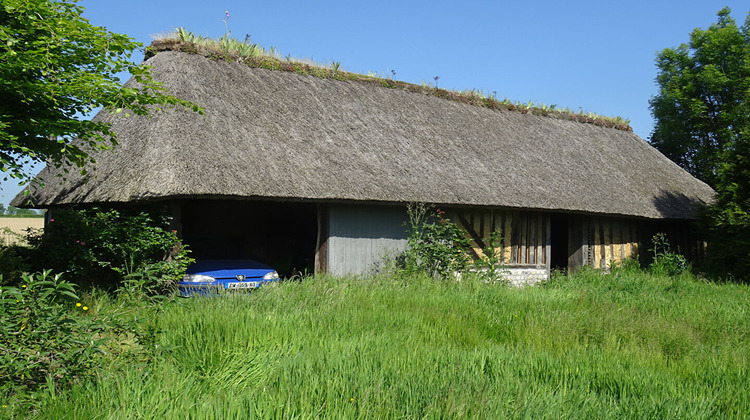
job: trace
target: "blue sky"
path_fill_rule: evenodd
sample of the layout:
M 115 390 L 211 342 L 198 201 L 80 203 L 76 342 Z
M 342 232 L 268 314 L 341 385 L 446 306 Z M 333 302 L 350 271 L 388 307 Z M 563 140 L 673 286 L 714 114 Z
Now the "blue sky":
M 654 82 L 657 72 L 654 61 L 658 51 L 686 42 L 695 27 L 706 28 L 716 21 L 716 12 L 727 5 L 741 25 L 750 10 L 748 1 L 707 0 L 553 1 L 381 1 L 371 2 L 318 0 L 257 2 L 226 0 L 219 2 L 200 0 L 132 0 L 125 2 L 102 0 L 81 0 L 85 15 L 93 24 L 126 34 L 147 45 L 155 35 L 182 26 L 203 36 L 216 37 L 225 34 L 224 9 L 229 11 L 228 27 L 234 37 L 243 40 L 246 34 L 266 48 L 273 46 L 284 56 L 312 59 L 320 63 L 340 62 L 343 70 L 363 73 L 374 72 L 390 76 L 395 69 L 397 79 L 412 83 L 433 82 L 437 75 L 439 87 L 458 90 L 477 89 L 516 101 L 541 103 L 630 119 L 634 132 L 648 140 L 653 124 L 647 102 L 658 91 Z M 13 184 L 3 185 L 0 202 L 7 203 L 19 191 Z

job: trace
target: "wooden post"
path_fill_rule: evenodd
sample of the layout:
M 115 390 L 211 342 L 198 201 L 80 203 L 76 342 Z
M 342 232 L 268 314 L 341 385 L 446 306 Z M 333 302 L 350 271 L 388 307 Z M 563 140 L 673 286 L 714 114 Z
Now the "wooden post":
M 179 253 L 182 248 L 182 202 L 179 200 L 171 200 L 168 204 L 169 211 L 171 215 L 169 229 L 175 233 L 178 239 L 178 240 L 173 246 L 165 257 L 165 260 L 171 261 L 173 257 Z
M 581 216 L 571 215 L 568 218 L 568 272 L 572 274 L 576 272 L 581 267 L 587 263 L 587 244 L 586 225 L 584 220 Z
M 327 272 L 327 245 L 329 234 L 329 210 L 327 205 L 320 202 L 317 206 L 317 234 L 315 258 L 315 274 L 323 274 Z

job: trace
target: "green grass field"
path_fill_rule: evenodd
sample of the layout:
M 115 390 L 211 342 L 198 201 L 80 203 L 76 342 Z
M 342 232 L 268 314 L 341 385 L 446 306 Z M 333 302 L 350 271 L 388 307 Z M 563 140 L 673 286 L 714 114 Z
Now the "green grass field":
M 469 281 L 448 285 L 418 278 L 312 278 L 262 289 L 249 296 L 232 296 L 210 299 L 182 299 L 167 304 L 149 321 L 160 331 L 157 349 L 128 360 L 111 359 L 94 378 L 43 402 L 37 417 L 59 419 L 184 418 L 452 418 L 747 418 L 750 414 L 750 286 L 707 283 L 691 277 L 656 277 L 637 271 L 622 270 L 606 275 L 590 271 L 571 277 L 556 277 L 543 286 L 518 289 Z M 106 298 L 98 298 L 91 305 L 113 305 Z

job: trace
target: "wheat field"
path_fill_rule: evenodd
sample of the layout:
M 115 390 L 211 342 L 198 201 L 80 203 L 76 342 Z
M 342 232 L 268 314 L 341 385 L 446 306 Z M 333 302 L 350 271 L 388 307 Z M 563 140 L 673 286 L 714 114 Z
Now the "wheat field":
M 0 217 L 0 245 L 24 244 L 25 242 L 24 236 L 29 228 L 38 229 L 42 229 L 44 226 L 44 218 L 40 217 L 28 218 Z

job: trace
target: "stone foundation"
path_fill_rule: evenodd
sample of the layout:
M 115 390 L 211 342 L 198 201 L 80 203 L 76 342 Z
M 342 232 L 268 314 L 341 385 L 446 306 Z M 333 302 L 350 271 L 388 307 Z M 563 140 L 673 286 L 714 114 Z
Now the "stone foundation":
M 549 278 L 549 271 L 546 266 L 537 267 L 533 266 L 519 266 L 521 267 L 506 266 L 501 269 L 503 278 L 508 281 L 509 285 L 518 287 L 528 285 L 534 285 L 546 280 Z
M 546 280 L 549 279 L 549 271 L 546 266 L 532 266 L 528 265 L 516 266 L 506 266 L 501 267 L 500 271 L 503 279 L 508 282 L 508 286 L 519 287 L 529 285 L 534 285 Z M 456 278 L 460 280 L 460 274 L 458 274 Z

